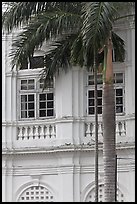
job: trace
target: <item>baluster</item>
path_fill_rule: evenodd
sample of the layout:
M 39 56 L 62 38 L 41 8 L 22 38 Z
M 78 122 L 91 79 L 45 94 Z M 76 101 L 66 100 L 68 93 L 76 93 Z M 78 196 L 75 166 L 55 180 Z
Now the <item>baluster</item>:
M 51 137 L 56 137 L 55 128 L 54 124 L 53 126 L 52 124 L 51 129 L 52 127 L 51 132 Z
M 90 137 L 91 135 L 91 129 L 90 128 L 91 124 L 89 123 L 87 123 L 86 136 L 86 137 Z
M 92 123 L 92 137 L 95 137 L 95 125 L 96 124 Z
M 19 128 L 19 133 L 17 138 L 18 140 L 22 140 L 23 133 L 22 130 L 23 132 L 23 127 L 19 127 L 18 130 Z
M 98 125 L 98 138 L 100 142 L 103 142 L 103 137 L 102 124 L 100 122 Z
M 44 139 L 44 125 L 41 125 L 40 128 L 40 139 Z
M 116 125 L 116 139 L 119 135 L 119 122 L 117 122 Z
M 36 125 L 35 128 L 35 135 L 34 133 L 35 139 L 39 139 L 39 138 L 38 125 Z
M 50 128 L 48 124 L 46 127 L 46 137 L 50 137 L 50 129 L 49 131 Z
M 24 127 L 24 140 L 25 140 L 29 139 L 26 137 L 28 137 L 28 133 L 27 130 L 28 132 L 28 127 Z
M 121 135 L 122 137 L 126 136 L 126 135 L 125 122 L 123 122 L 125 121 L 121 122 Z
M 30 129 L 29 135 L 29 139 L 33 139 L 33 126 L 31 126 Z

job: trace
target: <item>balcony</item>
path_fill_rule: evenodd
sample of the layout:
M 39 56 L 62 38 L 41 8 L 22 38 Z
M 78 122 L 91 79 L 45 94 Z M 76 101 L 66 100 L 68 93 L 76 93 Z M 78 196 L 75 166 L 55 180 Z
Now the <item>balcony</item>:
M 18 121 L 10 123 L 10 122 L 3 123 L 3 150 L 10 149 L 25 150 L 34 150 L 32 149 L 39 150 L 46 149 L 46 150 L 54 148 L 55 149 L 56 147 L 68 144 L 75 145 L 94 145 L 95 141 L 95 125 L 94 118 L 88 117 L 79 118 L 75 118 L 71 117 L 71 118 L 60 119 L 54 118 L 45 120 L 23 121 Z M 128 143 L 133 144 L 135 139 L 134 136 L 134 117 L 120 116 L 116 120 L 116 143 L 124 145 Z M 98 123 L 98 139 L 99 143 L 103 143 L 103 137 L 102 120 L 103 119 L 99 118 Z M 74 138 L 73 131 L 75 128 L 75 141 Z M 62 132 L 62 128 L 66 128 Z

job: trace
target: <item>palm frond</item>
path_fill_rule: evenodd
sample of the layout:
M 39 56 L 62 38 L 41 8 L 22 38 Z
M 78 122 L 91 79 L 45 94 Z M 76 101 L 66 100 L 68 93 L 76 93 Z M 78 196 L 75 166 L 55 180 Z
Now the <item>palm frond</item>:
M 76 33 L 79 29 L 81 24 L 81 20 L 78 15 L 66 12 L 67 13 L 60 11 L 56 12 L 49 12 L 41 13 L 35 17 L 32 18 L 30 22 L 27 26 L 23 28 L 23 32 L 20 33 L 13 42 L 13 47 L 10 55 L 13 59 L 12 61 L 13 67 L 16 63 L 17 67 L 21 65 L 21 62 L 23 56 L 29 55 L 27 56 L 33 55 L 35 49 L 42 46 L 43 42 L 48 40 L 52 38 L 52 39 L 57 37 L 62 36 L 62 34 L 66 33 L 68 34 L 73 32 Z
M 6 10 L 3 14 L 2 18 L 2 22 L 3 28 L 9 32 L 10 32 L 14 29 L 12 28 L 17 28 L 26 24 L 31 20 L 32 16 L 36 16 L 40 13 L 47 12 L 61 11 L 75 13 L 79 14 L 79 12 L 81 8 L 81 4 L 77 2 L 10 2 L 10 5 L 8 1 L 8 5 Z
M 111 2 L 87 2 L 83 7 L 83 18 L 84 18 L 82 30 L 84 40 L 87 48 L 90 47 L 91 42 L 95 46 L 99 48 L 99 47 L 101 48 L 109 35 L 110 30 L 111 30 L 115 12 L 116 12 L 115 8 Z

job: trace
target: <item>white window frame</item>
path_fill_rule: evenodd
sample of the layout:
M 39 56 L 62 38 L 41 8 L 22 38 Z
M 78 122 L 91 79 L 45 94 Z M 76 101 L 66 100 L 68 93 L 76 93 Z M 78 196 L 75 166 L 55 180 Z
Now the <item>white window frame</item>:
M 31 77 L 29 76 L 31 75 L 25 76 L 27 75 L 20 75 L 20 77 L 18 79 L 18 85 L 17 100 L 19 105 L 18 106 L 19 113 L 18 114 L 18 118 L 20 121 L 37 120 L 48 119 L 55 118 L 55 96 L 54 92 L 55 86 L 54 88 L 55 80 L 54 78 L 53 81 L 53 88 L 48 88 L 44 90 L 43 91 L 41 87 L 40 89 L 40 86 L 38 74 L 36 75 L 35 75 Z M 53 93 L 53 116 L 49 116 L 39 117 L 39 94 L 41 93 L 45 94 L 49 93 Z M 35 113 L 34 117 L 28 118 L 29 117 L 25 118 L 21 118 L 21 95 L 28 95 L 30 94 L 34 94 L 34 104 L 35 102 L 34 106 L 35 110 L 34 115 Z M 21 81 L 24 80 L 31 80 L 34 79 L 34 89 L 32 90 L 21 90 Z M 22 73 L 22 70 L 21 71 Z
M 124 115 L 125 113 L 125 75 L 124 71 L 123 71 L 119 70 L 121 71 L 116 71 L 115 70 L 114 75 L 117 74 L 118 74 L 122 73 L 123 75 L 123 83 L 117 83 L 115 84 L 114 82 L 114 89 L 116 89 L 121 88 L 123 92 L 123 98 L 122 96 L 123 100 L 123 112 L 117 113 L 116 114 L 117 116 Z M 95 85 L 89 85 L 88 82 L 89 75 L 93 75 L 93 73 L 88 73 L 87 76 L 87 90 L 86 94 L 87 98 L 86 96 L 87 100 L 87 105 L 86 112 L 87 116 L 94 116 L 95 114 L 96 113 L 92 114 L 89 114 L 89 104 L 88 100 L 89 100 L 88 94 L 90 90 L 93 91 L 91 90 L 95 91 Z M 98 90 L 103 90 L 103 82 L 102 84 L 98 84 L 97 87 Z M 102 114 L 103 113 L 99 114 L 99 113 L 97 114 L 101 116 Z M 115 95 L 115 101 L 116 99 L 116 93 Z M 99 73 L 98 73 L 99 75 L 101 74 Z

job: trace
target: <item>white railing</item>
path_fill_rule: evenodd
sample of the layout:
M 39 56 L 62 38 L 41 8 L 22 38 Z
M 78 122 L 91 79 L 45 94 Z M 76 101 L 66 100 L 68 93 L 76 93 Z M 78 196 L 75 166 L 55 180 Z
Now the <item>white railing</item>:
M 85 132 L 84 143 L 90 143 L 88 142 L 94 143 L 95 139 L 95 122 L 86 122 L 85 125 Z M 124 120 L 122 121 L 116 121 L 116 140 L 117 144 L 119 142 L 123 142 L 125 140 L 126 134 L 126 124 Z M 103 130 L 102 123 L 100 120 L 98 123 L 98 139 L 101 144 L 103 141 Z
M 46 139 L 55 138 L 56 136 L 56 131 L 55 124 L 38 124 L 36 125 L 32 124 L 30 125 L 22 125 L 18 126 L 17 136 L 17 140 L 35 140 Z

